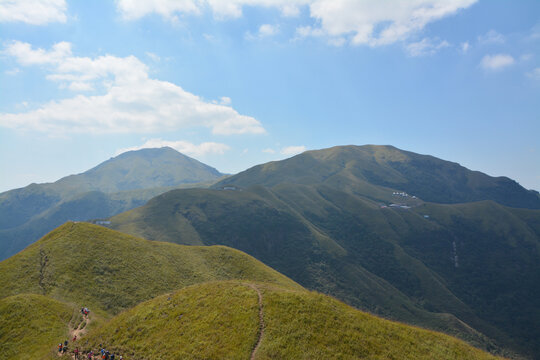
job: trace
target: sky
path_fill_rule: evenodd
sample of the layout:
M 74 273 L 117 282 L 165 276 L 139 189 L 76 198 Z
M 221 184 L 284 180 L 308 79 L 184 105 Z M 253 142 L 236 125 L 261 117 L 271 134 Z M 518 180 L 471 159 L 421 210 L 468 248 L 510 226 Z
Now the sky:
M 80 1 L 60 0 L 0 0 L 0 191 L 46 182 L 87 170 L 120 153 L 141 148 L 169 146 L 225 173 L 236 173 L 261 163 L 287 158 L 304 151 L 343 145 L 381 144 L 441 158 L 490 175 L 510 177 L 529 189 L 540 190 L 540 0 L 152 0 Z

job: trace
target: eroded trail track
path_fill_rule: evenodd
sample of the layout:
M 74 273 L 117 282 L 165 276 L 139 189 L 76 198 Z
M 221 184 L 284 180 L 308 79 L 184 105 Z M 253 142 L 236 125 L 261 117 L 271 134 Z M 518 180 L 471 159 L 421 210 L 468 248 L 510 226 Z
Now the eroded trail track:
M 250 358 L 252 360 L 254 360 L 257 352 L 262 342 L 262 339 L 264 335 L 264 327 L 265 327 L 264 323 L 263 300 L 262 294 L 261 293 L 259 289 L 253 284 L 245 284 L 250 287 L 256 291 L 258 295 L 259 315 L 259 327 L 257 341 L 254 348 L 253 349 Z

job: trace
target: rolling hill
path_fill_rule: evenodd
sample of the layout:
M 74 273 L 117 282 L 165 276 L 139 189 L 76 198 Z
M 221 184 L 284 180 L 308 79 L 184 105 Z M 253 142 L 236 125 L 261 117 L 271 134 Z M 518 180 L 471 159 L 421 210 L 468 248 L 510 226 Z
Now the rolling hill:
M 84 339 L 83 350 L 98 349 L 101 343 L 110 351 L 134 359 L 359 359 L 495 359 L 495 357 L 448 336 L 388 321 L 363 313 L 327 296 L 303 290 L 293 290 L 266 284 L 231 281 L 199 284 L 145 302 L 119 315 L 100 328 L 90 332 Z M 260 313 L 264 324 L 261 337 Z M 261 295 L 260 307 L 258 301 L 258 291 Z
M 116 314 L 157 296 L 194 284 L 211 281 L 237 279 L 243 281 L 270 283 L 291 289 L 302 289 L 299 285 L 248 255 L 237 250 L 221 246 L 206 247 L 184 246 L 168 243 L 153 242 L 124 234 L 91 224 L 70 222 L 63 225 L 19 253 L 0 263 L 0 354 L 5 358 L 20 358 L 35 359 L 54 352 L 55 345 L 69 337 L 69 329 L 75 329 L 82 319 L 78 310 L 85 305 L 91 309 L 91 322 L 85 330 L 97 329 Z
M 81 174 L 68 176 L 53 183 L 43 184 L 32 184 L 24 188 L 13 190 L 0 194 L 0 260 L 17 252 L 58 226 L 69 220 L 79 221 L 100 218 L 105 218 L 144 204 L 148 199 L 174 188 L 198 186 L 205 187 L 210 185 L 222 176 L 217 170 L 179 153 L 171 148 L 160 148 L 126 152 L 99 165 Z
M 261 165 L 226 179 L 209 189 L 174 190 L 156 197 L 144 206 L 112 217 L 110 227 L 146 238 L 185 244 L 226 245 L 245 251 L 306 287 L 332 295 L 354 306 L 382 316 L 452 334 L 484 348 L 493 350 L 502 347 L 532 357 L 540 352 L 540 315 L 537 311 L 540 306 L 540 211 L 536 210 L 538 194 L 524 189 L 507 178 L 494 178 L 465 169 L 456 164 L 387 147 L 341 147 L 305 153 L 287 160 Z M 430 187 L 422 190 L 422 177 L 430 178 Z M 523 206 L 519 209 L 502 205 L 508 205 Z
M 497 359 L 491 355 L 449 336 L 381 319 L 361 312 L 325 295 L 307 291 L 294 282 L 246 254 L 223 246 L 184 246 L 141 239 L 87 223 L 66 223 L 18 254 L 0 263 L 0 355 L 4 358 L 33 359 L 57 359 L 56 345 L 66 339 L 70 340 L 70 350 L 76 346 L 84 353 L 90 350 L 97 352 L 101 343 L 110 351 L 131 359 L 198 359 L 202 358 L 235 359 L 307 358 L 312 359 L 385 359 L 389 358 L 446 359 L 450 357 L 464 359 Z M 88 306 L 92 310 L 87 318 L 81 317 L 80 306 Z M 71 342 L 74 333 L 78 335 L 76 342 Z

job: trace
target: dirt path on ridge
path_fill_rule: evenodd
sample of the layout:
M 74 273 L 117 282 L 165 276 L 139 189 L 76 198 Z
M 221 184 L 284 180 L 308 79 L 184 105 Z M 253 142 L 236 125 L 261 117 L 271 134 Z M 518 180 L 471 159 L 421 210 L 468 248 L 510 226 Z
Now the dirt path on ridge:
M 83 319 L 78 325 L 76 329 L 71 329 L 70 331 L 70 335 L 71 339 L 73 339 L 76 335 L 78 340 L 82 335 L 86 334 L 86 330 L 88 326 L 91 322 L 90 316 L 85 316 L 87 317 L 83 317 Z
M 257 292 L 258 296 L 259 314 L 259 325 L 258 336 L 256 344 L 254 348 L 251 353 L 250 360 L 254 360 L 255 358 L 256 353 L 258 350 L 262 342 L 262 339 L 264 335 L 264 328 L 265 326 L 264 321 L 263 302 L 263 298 L 261 293 L 259 289 L 253 284 L 245 284 L 247 285 Z

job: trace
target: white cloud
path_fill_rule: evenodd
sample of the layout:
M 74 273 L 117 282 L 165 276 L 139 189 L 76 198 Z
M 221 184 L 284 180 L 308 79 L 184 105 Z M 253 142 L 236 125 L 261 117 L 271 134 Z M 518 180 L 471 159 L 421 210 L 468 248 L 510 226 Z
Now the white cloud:
M 33 25 L 43 25 L 54 22 L 66 23 L 67 19 L 66 14 L 67 6 L 65 0 L 2 0 L 0 3 L 0 23 L 5 22 L 22 22 Z
M 277 26 L 269 24 L 264 24 L 260 26 L 258 34 L 262 37 L 271 36 L 275 35 L 279 31 Z
M 149 14 L 155 13 L 165 18 L 170 20 L 174 19 L 176 13 L 193 14 L 198 14 L 202 11 L 199 6 L 199 2 L 194 0 L 155 0 L 151 1 L 145 0 L 117 0 L 116 2 L 118 11 L 119 11 L 124 19 L 129 20 L 135 20 L 140 18 Z
M 47 51 L 43 49 L 34 50 L 30 44 L 17 41 L 10 43 L 3 52 L 5 54 L 16 58 L 19 63 L 26 66 L 30 65 L 34 65 L 57 64 L 71 55 L 71 44 L 67 42 L 61 42 L 54 44 L 51 51 Z
M 275 150 L 270 148 L 267 148 L 262 150 L 263 153 L 274 154 L 276 151 Z
M 117 9 L 125 20 L 134 20 L 153 13 L 160 15 L 166 19 L 172 19 L 179 14 L 183 15 L 186 14 L 199 15 L 207 8 L 211 9 L 215 17 L 220 19 L 233 18 L 237 18 L 242 16 L 242 8 L 245 6 L 258 6 L 278 8 L 284 16 L 297 16 L 300 12 L 299 6 L 308 4 L 311 0 L 204 0 L 155 0 L 151 1 L 145 0 L 117 0 Z
M 307 25 L 296 30 L 299 37 L 312 36 L 329 38 L 328 43 L 336 45 L 343 43 L 346 37 L 350 43 L 357 45 L 364 44 L 371 46 L 383 45 L 405 40 L 412 34 L 423 29 L 427 24 L 453 14 L 474 4 L 478 0 L 311 0 L 183 0 L 179 1 L 171 0 L 117 0 L 118 9 L 124 18 L 132 20 L 142 17 L 148 14 L 155 13 L 169 19 L 178 14 L 186 15 L 193 14 L 202 14 L 206 8 L 211 9 L 216 18 L 237 18 L 242 16 L 242 7 L 247 6 L 257 6 L 278 8 L 284 16 L 295 16 L 299 14 L 301 6 L 309 6 L 310 16 L 320 25 L 313 27 Z
M 450 46 L 450 44 L 446 41 L 433 40 L 431 39 L 425 38 L 421 40 L 422 41 L 407 44 L 405 48 L 409 56 L 417 57 L 418 56 L 422 56 L 433 55 L 439 50 Z
M 49 73 L 46 78 L 74 91 L 89 91 L 99 87 L 104 93 L 100 95 L 85 96 L 81 95 L 66 99 L 46 103 L 37 109 L 22 113 L 0 113 L 0 126 L 17 129 L 41 131 L 56 134 L 68 132 L 85 133 L 130 133 L 172 131 L 189 127 L 205 127 L 211 129 L 212 133 L 221 135 L 242 134 L 258 134 L 266 132 L 262 124 L 253 117 L 242 115 L 229 106 L 231 100 L 225 97 L 221 99 L 222 103 L 208 102 L 172 83 L 148 78 L 148 67 L 134 56 L 130 56 L 122 58 L 109 55 L 93 58 L 72 56 L 70 43 L 60 43 L 53 46 L 51 50 L 33 49 L 30 44 L 15 42 L 8 46 L 4 53 L 15 57 L 21 65 L 42 65 Z
M 485 34 L 478 37 L 478 41 L 485 44 L 495 44 L 499 43 L 500 44 L 505 42 L 505 37 L 501 34 L 494 30 L 490 30 Z
M 467 53 L 470 48 L 470 46 L 469 42 L 465 42 L 461 43 L 461 49 L 463 53 Z
M 507 54 L 497 54 L 495 55 L 485 55 L 482 59 L 480 65 L 483 69 L 488 70 L 493 70 L 491 71 L 499 70 L 512 65 L 516 62 L 513 57 Z
M 350 42 L 355 45 L 364 44 L 371 46 L 376 46 L 389 44 L 407 39 L 410 35 L 423 29 L 427 24 L 453 14 L 474 4 L 477 0 L 367 0 L 363 1 L 343 0 L 314 0 L 310 6 L 311 16 L 319 21 L 321 25 L 320 29 L 326 36 L 335 37 L 348 36 Z
M 155 148 L 170 147 L 186 155 L 193 156 L 203 156 L 209 154 L 217 154 L 222 155 L 231 148 L 228 145 L 220 143 L 210 142 L 205 142 L 197 145 L 187 141 L 168 141 L 157 138 L 148 140 L 143 145 L 125 148 L 117 150 L 115 156 L 128 151 L 138 150 L 146 148 Z
M 266 37 L 270 37 L 276 35 L 279 31 L 279 26 L 275 25 L 268 24 L 264 24 L 259 27 L 259 28 L 256 34 L 255 35 L 250 32 L 246 32 L 245 37 L 248 40 L 252 40 L 261 39 Z
M 282 148 L 280 152 L 283 155 L 292 156 L 303 152 L 306 151 L 306 147 L 302 145 L 303 146 L 290 146 Z

